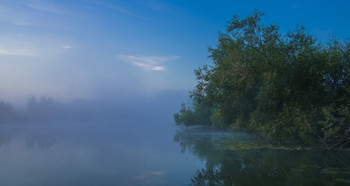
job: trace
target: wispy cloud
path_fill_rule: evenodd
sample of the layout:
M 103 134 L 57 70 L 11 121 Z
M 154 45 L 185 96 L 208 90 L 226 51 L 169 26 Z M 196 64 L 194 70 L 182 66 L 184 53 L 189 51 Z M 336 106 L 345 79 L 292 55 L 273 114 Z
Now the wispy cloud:
M 28 4 L 27 6 L 33 9 L 34 9 L 45 12 L 61 15 L 67 15 L 67 13 L 56 7 L 52 5 L 36 4 Z
M 64 6 L 58 3 L 52 3 L 54 2 L 49 3 L 49 1 L 27 0 L 9 1 L 2 4 L 1 0 L 0 1 L 0 22 L 7 22 L 17 26 L 41 26 L 39 27 L 51 25 L 53 24 L 51 20 L 50 13 L 51 15 L 68 16 L 73 16 L 77 17 L 77 15 L 71 11 L 66 11 L 69 10 L 69 6 Z M 50 14 L 44 17 L 43 18 L 43 13 Z
M 149 20 L 145 17 L 143 16 L 140 16 L 123 7 L 124 6 L 116 5 L 115 3 L 113 4 L 98 0 L 87 0 L 88 2 L 93 3 L 96 5 L 107 8 L 113 10 L 117 11 L 123 14 L 134 17 L 144 20 Z
M 0 55 L 17 56 L 37 56 L 37 53 L 34 52 L 27 49 L 8 49 L 0 48 Z
M 19 7 L 12 4 L 10 5 L 0 5 L 0 21 L 10 23 L 17 26 L 30 26 L 31 24 L 30 19 L 31 15 L 30 17 L 27 13 L 26 15 L 25 9 L 24 11 L 20 5 Z
M 176 56 L 140 56 L 122 55 L 117 55 L 117 59 L 118 58 L 133 65 L 141 68 L 144 70 L 163 71 L 165 70 L 165 66 L 164 66 L 161 64 L 170 60 L 177 59 L 180 57 Z

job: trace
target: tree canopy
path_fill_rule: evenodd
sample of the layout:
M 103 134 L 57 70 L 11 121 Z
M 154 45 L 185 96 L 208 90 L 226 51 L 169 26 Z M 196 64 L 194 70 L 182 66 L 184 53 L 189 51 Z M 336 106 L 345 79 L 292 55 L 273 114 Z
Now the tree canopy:
M 313 143 L 321 139 L 324 145 L 339 148 L 349 142 L 350 116 L 350 40 L 341 41 L 334 36 L 330 37 L 328 41 L 320 41 L 314 36 L 309 34 L 303 26 L 297 25 L 296 29 L 285 34 L 280 33 L 279 26 L 275 24 L 267 25 L 261 23 L 262 13 L 256 10 L 242 20 L 237 15 L 226 25 L 226 33 L 220 33 L 218 37 L 218 45 L 214 48 L 209 48 L 212 64 L 204 66 L 195 70 L 197 84 L 190 94 L 192 101 L 190 106 L 183 105 L 179 113 L 174 114 L 175 120 L 177 124 L 191 125 L 200 124 L 240 130 L 247 130 L 257 132 L 267 139 L 284 142 L 289 141 L 295 141 L 307 143 Z

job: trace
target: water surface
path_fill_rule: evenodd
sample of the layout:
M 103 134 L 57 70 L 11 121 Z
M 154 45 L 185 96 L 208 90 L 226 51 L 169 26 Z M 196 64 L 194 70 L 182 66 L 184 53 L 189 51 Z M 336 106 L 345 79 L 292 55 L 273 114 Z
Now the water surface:
M 25 186 L 38 185 L 188 185 L 193 172 L 204 164 L 190 153 L 181 153 L 180 147 L 173 139 L 176 129 L 173 125 L 157 121 L 149 122 L 126 121 L 123 123 L 99 121 L 90 123 L 61 123 L 49 124 L 45 123 L 14 125 L 2 125 L 0 135 L 0 185 L 21 185 Z
M 316 148 L 297 146 L 272 145 L 264 141 L 257 136 L 249 134 L 210 129 L 202 127 L 189 127 L 177 132 L 175 139 L 181 146 L 183 152 L 192 152 L 197 158 L 206 162 L 205 167 L 196 170 L 191 179 L 191 184 L 196 185 L 350 185 L 350 152 L 332 152 L 326 151 Z
M 0 140 L 0 181 L 1 185 L 118 185 L 260 185 L 348 185 L 350 181 L 349 153 L 334 153 L 296 147 L 274 146 L 265 143 L 258 137 L 251 134 L 233 132 L 202 127 L 177 127 L 169 120 L 137 121 L 133 120 L 121 122 L 115 121 L 98 121 L 79 123 L 46 123 L 1 125 Z

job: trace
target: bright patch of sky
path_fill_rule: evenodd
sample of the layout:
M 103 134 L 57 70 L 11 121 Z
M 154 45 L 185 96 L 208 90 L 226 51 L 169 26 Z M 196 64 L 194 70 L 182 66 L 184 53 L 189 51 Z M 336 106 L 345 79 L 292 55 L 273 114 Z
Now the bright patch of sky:
M 30 96 L 51 96 L 57 99 L 67 100 L 77 98 L 90 99 L 107 95 L 112 96 L 134 92 L 143 92 L 147 94 L 154 94 L 164 91 L 190 91 L 196 82 L 192 70 L 211 62 L 208 58 L 208 46 L 215 47 L 218 31 L 224 32 L 226 23 L 236 14 L 243 18 L 256 8 L 266 13 L 263 19 L 265 24 L 274 23 L 279 24 L 282 32 L 286 32 L 295 28 L 296 24 L 303 24 L 310 33 L 324 40 L 330 34 L 336 33 L 339 38 L 343 39 L 350 35 L 350 1 L 344 0 L 336 0 L 332 1 L 318 0 L 303 1 L 299 0 L 285 1 L 273 0 L 269 1 L 195 0 L 132 0 L 128 1 L 94 0 L 57 1 L 53 0 L 0 0 L 0 82 L 1 92 L 0 99 L 15 102 L 26 99 Z

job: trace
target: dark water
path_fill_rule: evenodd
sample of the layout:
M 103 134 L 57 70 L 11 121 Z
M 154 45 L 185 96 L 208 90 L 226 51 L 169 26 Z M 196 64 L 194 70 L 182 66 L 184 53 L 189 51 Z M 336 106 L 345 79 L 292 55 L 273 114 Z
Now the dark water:
M 191 179 L 191 184 L 196 185 L 350 185 L 350 152 L 345 152 L 339 153 L 322 151 L 311 148 L 296 146 L 283 146 L 271 145 L 267 143 L 255 136 L 242 133 L 235 133 L 198 127 L 192 127 L 178 131 L 175 136 L 175 140 L 181 144 L 183 153 L 187 151 L 193 153 L 197 158 L 206 162 L 205 167 L 196 170 Z
M 116 122 L 97 121 L 86 123 L 63 123 L 49 124 L 45 123 L 33 124 L 1 125 L 0 140 L 0 185 L 97 185 L 216 185 L 345 185 L 350 184 L 349 156 L 345 153 L 338 154 L 309 150 L 298 150 L 285 147 L 269 147 L 256 137 L 248 134 L 214 130 L 198 127 L 183 128 L 174 126 L 171 121 L 143 121 L 138 122 L 132 121 Z

